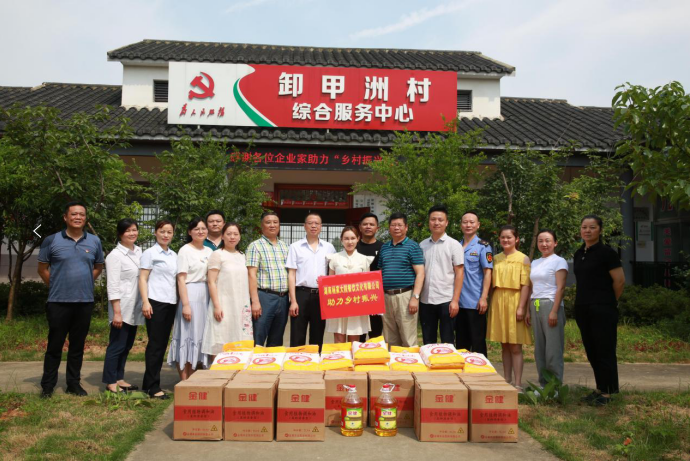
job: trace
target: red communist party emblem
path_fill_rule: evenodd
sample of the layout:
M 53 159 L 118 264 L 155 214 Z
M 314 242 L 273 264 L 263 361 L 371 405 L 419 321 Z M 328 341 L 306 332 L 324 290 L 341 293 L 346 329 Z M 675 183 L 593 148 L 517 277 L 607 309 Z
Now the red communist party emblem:
M 189 100 L 196 99 L 201 99 L 212 98 L 214 95 L 214 81 L 211 76 L 204 72 L 200 72 L 201 76 L 197 76 L 190 82 L 190 86 L 194 87 L 200 90 L 200 93 L 190 90 L 188 96 Z M 209 84 L 204 83 L 204 76 Z

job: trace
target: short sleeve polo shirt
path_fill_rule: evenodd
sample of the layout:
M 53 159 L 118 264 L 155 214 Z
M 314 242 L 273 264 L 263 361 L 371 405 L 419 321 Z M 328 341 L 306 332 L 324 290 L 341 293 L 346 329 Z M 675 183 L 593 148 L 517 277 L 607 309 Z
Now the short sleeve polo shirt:
M 462 290 L 459 303 L 461 308 L 470 309 L 477 309 L 477 305 L 481 296 L 484 279 L 484 269 L 493 269 L 493 256 L 491 247 L 487 242 L 480 240 L 476 234 L 464 249 L 464 264 L 465 270 Z M 462 240 L 461 245 L 465 243 Z
M 94 235 L 86 232 L 76 241 L 67 236 L 66 230 L 47 236 L 41 245 L 38 257 L 39 262 L 48 264 L 50 268 L 49 293 L 48 302 L 76 303 L 81 302 L 94 302 L 94 285 L 93 274 L 94 264 L 104 264 L 104 257 L 100 239 Z
M 414 265 L 424 265 L 424 255 L 419 245 L 414 241 L 405 236 L 405 239 L 395 245 L 390 241 L 383 244 L 379 253 L 379 261 L 378 266 L 382 271 L 382 277 L 384 289 L 386 290 L 406 288 L 415 284 L 416 274 L 413 268 Z
M 575 305 L 608 304 L 616 304 L 617 302 L 613 288 L 613 280 L 609 271 L 623 266 L 616 251 L 607 245 L 599 242 L 587 248 L 583 246 L 575 252 L 573 260 L 573 267 L 576 280 L 576 294 Z

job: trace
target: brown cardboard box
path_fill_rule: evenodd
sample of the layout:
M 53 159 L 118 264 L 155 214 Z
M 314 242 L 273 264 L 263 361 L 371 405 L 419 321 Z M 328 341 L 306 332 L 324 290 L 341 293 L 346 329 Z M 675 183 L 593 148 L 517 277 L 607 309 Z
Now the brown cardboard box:
M 460 383 L 460 379 L 457 374 L 453 373 L 431 373 L 425 372 L 417 373 L 413 372 L 413 376 L 416 382 L 431 383 L 437 384 L 448 383 Z
M 272 375 L 272 381 L 254 381 L 250 378 L 231 381 L 226 386 L 224 390 L 224 440 L 257 441 L 270 441 L 274 440 L 276 391 L 278 380 L 277 375 Z M 264 374 L 261 378 L 268 378 Z
M 458 380 L 457 382 L 434 383 L 417 381 L 415 385 L 414 430 L 419 441 L 426 442 L 466 442 L 468 438 L 468 388 Z
M 198 370 L 189 377 L 187 381 L 202 381 L 210 379 L 223 379 L 227 382 L 233 379 L 237 372 L 237 370 Z
M 278 387 L 276 441 L 325 441 L 325 421 L 324 416 L 325 394 L 325 385 L 322 379 L 320 383 L 300 382 L 291 382 L 280 380 Z
M 470 381 L 465 383 L 469 390 L 469 408 L 470 442 L 517 442 L 518 434 L 518 394 L 515 388 L 506 383 L 490 382 L 474 382 Z
M 242 370 L 237 373 L 246 376 L 262 376 L 266 375 L 273 376 L 278 376 L 282 373 L 281 372 L 280 370 Z
M 243 381 L 244 382 L 248 381 L 263 382 L 276 382 L 278 378 L 279 374 L 275 371 L 269 370 L 257 370 L 253 371 L 249 370 L 243 370 L 236 374 L 233 380 Z
M 343 385 L 352 385 L 356 386 L 357 392 L 363 403 L 363 414 L 368 415 L 368 374 L 363 372 L 333 371 L 326 371 L 324 378 L 326 391 L 325 402 L 325 416 L 326 426 L 341 426 L 341 401 L 347 392 Z M 364 423 L 366 426 L 366 417 Z
M 173 440 L 223 440 L 223 390 L 227 381 L 220 379 L 210 380 L 184 381 L 177 384 L 174 390 L 174 423 Z
M 324 371 L 318 370 L 283 370 L 280 374 L 281 378 L 294 376 L 298 377 L 311 376 L 315 376 L 323 378 L 324 374 Z
M 384 384 L 391 383 L 395 385 L 393 396 L 397 399 L 398 405 L 397 425 L 399 428 L 403 427 L 413 427 L 414 423 L 414 380 L 410 372 L 402 371 L 390 371 L 386 372 L 369 372 L 369 426 L 374 428 L 375 414 L 375 404 L 381 393 L 380 390 Z
M 501 383 L 506 384 L 505 380 L 502 376 L 497 373 L 463 373 L 459 374 L 460 380 L 467 383 L 472 382 L 478 383 L 479 382 L 484 382 Z

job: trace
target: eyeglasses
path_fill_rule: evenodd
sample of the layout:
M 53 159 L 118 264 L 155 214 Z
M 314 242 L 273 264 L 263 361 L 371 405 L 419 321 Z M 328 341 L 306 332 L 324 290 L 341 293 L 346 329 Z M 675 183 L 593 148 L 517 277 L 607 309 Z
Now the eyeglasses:
M 315 222 L 311 221 L 313 222 L 306 222 L 305 224 L 309 226 L 320 226 L 323 224 L 319 222 Z
M 389 227 L 394 228 L 404 228 L 405 226 L 405 224 L 390 224 Z

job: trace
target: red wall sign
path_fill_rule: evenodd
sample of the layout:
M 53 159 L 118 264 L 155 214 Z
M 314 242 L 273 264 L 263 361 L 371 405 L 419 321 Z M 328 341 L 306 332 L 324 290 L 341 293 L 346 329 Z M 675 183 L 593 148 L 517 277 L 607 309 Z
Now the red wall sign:
M 322 319 L 352 317 L 364 315 L 385 314 L 385 308 L 382 279 L 380 271 L 358 273 L 327 276 L 322 276 L 318 280 L 321 315 Z
M 252 106 L 278 127 L 297 127 L 310 128 L 439 131 L 444 129 L 444 117 L 449 121 L 456 118 L 457 75 L 453 72 L 400 70 L 257 65 L 251 64 L 255 71 L 239 80 L 240 92 Z

